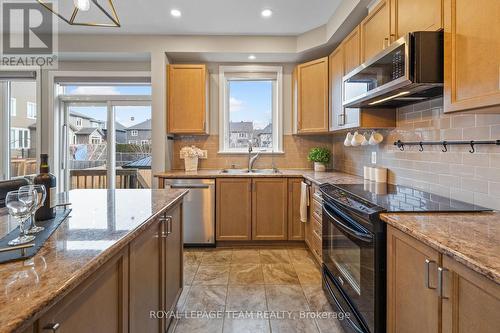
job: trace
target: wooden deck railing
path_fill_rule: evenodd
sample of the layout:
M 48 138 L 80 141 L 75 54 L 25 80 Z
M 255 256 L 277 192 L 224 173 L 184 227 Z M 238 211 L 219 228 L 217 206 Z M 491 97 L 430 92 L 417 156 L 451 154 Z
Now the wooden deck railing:
M 107 188 L 107 170 L 103 169 L 82 169 L 78 170 L 70 170 L 70 183 L 71 189 L 100 189 Z M 138 183 L 137 169 L 116 169 L 116 188 L 121 189 L 133 189 L 143 187 Z

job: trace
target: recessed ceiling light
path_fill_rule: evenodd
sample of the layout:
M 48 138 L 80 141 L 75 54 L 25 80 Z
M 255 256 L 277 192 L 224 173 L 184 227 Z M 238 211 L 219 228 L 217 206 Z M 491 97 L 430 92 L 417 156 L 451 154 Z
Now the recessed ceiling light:
M 170 12 L 170 14 L 174 17 L 181 17 L 181 15 L 182 15 L 180 10 L 176 9 L 172 9 Z
M 248 58 L 250 60 L 255 60 L 256 58 L 256 56 L 254 55 L 249 55 Z
M 271 9 L 264 9 L 263 11 L 262 9 L 261 16 L 267 18 L 271 17 L 273 13 Z

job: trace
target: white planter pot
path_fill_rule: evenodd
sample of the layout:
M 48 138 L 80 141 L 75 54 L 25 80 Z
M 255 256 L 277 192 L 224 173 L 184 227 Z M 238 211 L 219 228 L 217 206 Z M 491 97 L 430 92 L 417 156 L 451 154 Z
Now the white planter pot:
M 198 157 L 186 157 L 184 158 L 185 166 L 185 171 L 197 171 L 198 167 Z
M 317 172 L 325 172 L 326 170 L 326 165 L 322 163 L 316 162 L 314 162 L 314 171 Z

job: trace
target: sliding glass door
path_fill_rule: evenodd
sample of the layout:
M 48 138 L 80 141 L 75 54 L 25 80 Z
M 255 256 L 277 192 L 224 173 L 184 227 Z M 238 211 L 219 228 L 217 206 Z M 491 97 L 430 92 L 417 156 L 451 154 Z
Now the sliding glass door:
M 62 127 L 61 138 L 62 176 L 65 190 L 88 188 L 151 188 L 151 103 L 147 97 L 129 96 L 123 96 L 110 98 L 94 96 L 92 101 L 82 97 L 61 97 L 64 123 Z

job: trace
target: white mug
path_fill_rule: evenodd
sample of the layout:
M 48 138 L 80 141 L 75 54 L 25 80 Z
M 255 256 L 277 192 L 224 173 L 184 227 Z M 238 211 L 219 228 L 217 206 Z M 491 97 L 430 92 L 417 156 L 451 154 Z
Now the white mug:
M 376 145 L 382 142 L 384 138 L 383 138 L 382 134 L 379 133 L 375 131 L 374 132 L 373 131 L 369 140 L 369 144 L 372 145 Z
M 346 136 L 346 138 L 344 142 L 344 145 L 348 147 L 351 146 L 351 143 L 353 136 L 351 133 L 352 132 L 348 132 Z
M 369 145 L 369 140 L 367 140 L 366 136 L 366 132 L 364 135 L 363 133 L 363 139 L 361 143 L 361 146 L 365 146 Z
M 360 146 L 363 141 L 363 139 L 365 139 L 363 135 L 360 134 L 356 131 L 353 136 L 351 142 L 351 146 Z

